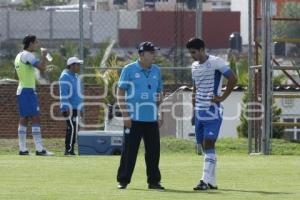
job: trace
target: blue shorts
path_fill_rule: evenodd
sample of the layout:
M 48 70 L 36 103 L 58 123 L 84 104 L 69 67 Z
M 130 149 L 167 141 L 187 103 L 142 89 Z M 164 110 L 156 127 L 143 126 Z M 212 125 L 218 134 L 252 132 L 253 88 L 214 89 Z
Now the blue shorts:
M 222 116 L 223 108 L 221 107 L 216 107 L 212 106 L 207 110 L 196 110 L 195 113 L 195 126 L 196 140 L 197 144 L 203 144 L 203 140 L 212 140 L 216 141 L 218 137 L 220 129 L 222 122 Z
M 23 88 L 20 94 L 18 95 L 17 96 L 19 111 L 20 116 L 23 117 L 31 117 L 39 115 L 39 111 L 40 111 L 38 98 L 37 94 L 35 90 L 31 88 Z

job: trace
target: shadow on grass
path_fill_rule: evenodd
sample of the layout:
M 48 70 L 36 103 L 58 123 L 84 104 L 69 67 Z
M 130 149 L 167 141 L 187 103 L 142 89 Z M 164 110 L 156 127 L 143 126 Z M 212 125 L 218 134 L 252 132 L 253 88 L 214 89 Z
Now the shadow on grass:
M 162 192 L 177 193 L 190 194 L 201 193 L 216 194 L 221 193 L 216 190 L 212 190 L 200 191 L 195 191 L 191 190 L 189 191 L 185 190 L 169 189 L 162 190 L 146 189 L 133 188 L 128 190 L 142 191 L 157 192 Z
M 274 192 L 262 191 L 248 190 L 244 190 L 228 189 L 218 189 L 219 191 L 232 192 L 236 192 L 251 193 L 255 193 L 269 195 L 275 195 L 273 194 L 281 195 L 279 194 L 285 195 L 292 194 L 294 193 L 279 192 Z
M 195 193 L 199 193 L 216 194 L 220 194 L 226 192 L 235 192 L 250 193 L 254 193 L 266 195 L 287 195 L 292 194 L 294 193 L 278 192 L 261 191 L 249 190 L 241 190 L 227 189 L 209 190 L 196 191 L 190 190 L 192 191 L 184 190 L 171 189 L 159 190 L 142 189 L 138 188 L 132 188 L 128 190 L 143 191 L 147 191 L 151 192 L 155 191 L 162 192 L 179 193 L 191 194 Z

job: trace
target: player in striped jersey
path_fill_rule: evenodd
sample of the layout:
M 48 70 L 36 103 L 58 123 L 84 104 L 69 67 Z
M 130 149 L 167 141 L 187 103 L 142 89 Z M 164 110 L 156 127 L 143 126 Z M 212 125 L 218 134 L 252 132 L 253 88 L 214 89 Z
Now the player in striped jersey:
M 229 96 L 236 83 L 236 77 L 226 62 L 222 59 L 218 57 L 206 54 L 204 41 L 198 38 L 192 38 L 187 42 L 186 46 L 191 56 L 195 60 L 192 65 L 193 91 L 193 102 L 195 124 L 195 128 L 197 144 L 202 146 L 205 155 L 204 160 L 203 175 L 198 185 L 193 190 L 197 190 L 217 189 L 215 173 L 217 158 L 216 160 L 215 143 L 218 137 L 219 131 L 222 121 L 223 107 L 221 103 L 223 101 Z M 228 79 L 226 89 L 222 94 L 221 92 L 223 76 Z

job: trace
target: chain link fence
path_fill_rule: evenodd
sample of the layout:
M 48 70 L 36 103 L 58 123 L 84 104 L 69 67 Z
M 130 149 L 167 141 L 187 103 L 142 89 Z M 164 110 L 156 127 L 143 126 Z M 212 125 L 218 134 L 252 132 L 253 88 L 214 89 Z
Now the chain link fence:
M 66 60 L 73 55 L 84 59 L 84 64 L 82 72 L 82 79 L 84 83 L 85 107 L 82 122 L 86 129 L 102 128 L 107 121 L 108 109 L 106 105 L 115 103 L 115 86 L 123 66 L 137 59 L 137 45 L 143 41 L 151 41 L 160 48 L 155 63 L 161 66 L 165 88 L 167 92 L 171 92 L 181 85 L 191 85 L 191 73 L 189 67 L 191 61 L 185 49 L 185 42 L 194 35 L 195 23 L 195 13 L 183 3 L 175 3 L 173 10 L 166 12 L 159 12 L 152 9 L 151 2 L 145 2 L 141 5 L 125 4 L 115 1 L 94 1 L 82 0 L 82 10 L 78 4 L 74 6 L 66 5 L 49 5 L 31 10 L 19 10 L 19 8 L 0 8 L 0 54 L 1 58 L 0 65 L 1 78 L 14 78 L 14 58 L 22 48 L 22 40 L 26 34 L 36 35 L 42 47 L 48 48 L 54 60 L 47 63 L 47 72 L 46 76 L 38 78 L 40 84 L 50 84 L 51 91 L 57 94 L 50 97 L 58 95 L 57 81 L 66 64 Z M 59 102 L 56 98 L 50 109 L 51 119 L 60 118 L 59 107 Z M 48 122 L 43 113 L 42 121 Z M 104 90 L 108 91 L 104 99 L 103 96 Z
M 48 64 L 55 68 L 59 68 L 55 71 L 61 71 L 68 57 L 76 55 L 80 57 L 80 52 L 83 52 L 83 56 L 87 69 L 83 72 L 92 73 L 87 67 L 99 67 L 105 51 L 109 44 L 113 42 L 113 47 L 107 59 L 108 60 L 112 57 L 125 64 L 136 59 L 136 46 L 143 41 L 151 41 L 161 48 L 158 58 L 158 62 L 164 67 L 185 67 L 190 65 L 190 61 L 185 49 L 185 42 L 194 35 L 195 30 L 195 13 L 187 7 L 187 4 L 179 2 L 172 4 L 173 8 L 170 12 L 149 11 L 153 5 L 150 1 L 136 1 L 136 3 L 124 1 L 96 1 L 82 0 L 82 5 L 83 19 L 80 25 L 80 14 L 79 3 L 74 6 L 64 5 L 59 6 L 51 5 L 43 6 L 36 10 L 20 10 L 8 8 L 4 8 L 0 9 L 0 45 L 1 49 L 0 53 L 2 66 L 11 65 L 16 54 L 22 49 L 21 40 L 27 34 L 33 34 L 37 36 L 40 41 L 42 46 L 49 49 L 54 58 L 52 63 Z M 171 77 L 167 82 L 172 82 L 179 85 L 187 83 L 191 84 L 188 72 L 175 70 L 166 70 L 164 77 Z M 12 68 L 4 67 L 7 72 L 6 77 L 13 77 L 13 72 Z M 58 74 L 54 72 L 50 76 L 51 81 L 56 80 Z M 79 46 L 82 41 L 83 47 Z
M 186 41 L 191 37 L 195 36 L 196 26 L 195 1 L 187 1 L 169 0 L 167 4 L 162 1 L 138 0 L 134 1 L 112 0 L 81 0 L 75 1 L 76 5 L 50 5 L 37 7 L 31 10 L 25 9 L 21 10 L 17 7 L 5 6 L 0 7 L 0 78 L 14 78 L 13 62 L 16 55 L 22 48 L 21 41 L 26 34 L 33 34 L 37 36 L 42 46 L 48 48 L 54 60 L 48 63 L 48 76 L 44 83 L 51 83 L 58 80 L 59 75 L 64 68 L 68 57 L 75 56 L 82 57 L 85 61 L 83 70 L 85 86 L 90 85 L 103 85 L 102 77 L 107 73 L 117 80 L 121 70 L 119 68 L 137 59 L 136 45 L 143 41 L 151 41 L 161 48 L 155 62 L 162 67 L 163 80 L 166 90 L 171 92 L 183 85 L 191 85 L 191 73 L 189 67 L 192 61 L 185 48 Z M 232 32 L 240 31 L 240 13 L 236 12 L 203 12 L 203 37 L 206 41 L 208 50 L 217 55 L 227 59 L 229 44 L 229 37 Z M 289 57 L 288 62 L 293 61 L 295 65 L 299 62 L 299 34 L 297 30 L 299 21 L 274 22 L 274 30 L 277 35 L 278 47 L 287 37 L 291 38 L 284 44 L 283 56 L 275 55 L 284 62 Z M 247 73 L 247 66 L 236 65 L 235 71 L 241 79 L 246 76 L 241 73 Z M 294 35 L 288 35 L 287 28 L 294 28 Z M 239 53 L 238 57 L 245 58 L 245 52 Z M 295 12 L 291 17 L 299 17 L 299 12 Z M 218 29 L 223 31 L 216 31 L 216 27 L 210 24 L 218 24 Z M 82 12 L 80 12 L 78 3 L 82 3 Z M 83 19 L 79 20 L 82 13 Z M 282 16 L 287 18 L 288 14 Z
M 67 58 L 76 55 L 85 59 L 84 73 L 94 73 L 87 67 L 97 67 L 110 64 L 103 62 L 112 58 L 117 60 L 118 67 L 130 62 L 137 58 L 136 47 L 141 41 L 150 41 L 162 48 L 156 61 L 163 67 L 185 67 L 190 66 L 191 60 L 185 48 L 185 44 L 189 38 L 195 36 L 196 30 L 196 1 L 179 1 L 175 0 L 165 1 L 141 0 L 128 1 L 124 0 L 85 0 L 71 1 L 76 4 L 71 5 L 70 1 L 66 0 L 64 5 L 49 4 L 45 5 L 37 5 L 25 7 L 20 4 L 5 7 L 0 3 L 0 38 L 0 46 L 1 66 L 5 66 L 1 70 L 6 72 L 3 77 L 13 77 L 13 71 L 10 67 L 15 56 L 22 47 L 21 40 L 26 34 L 33 34 L 37 36 L 42 46 L 49 49 L 54 58 L 50 65 L 52 72 L 49 76 L 50 81 L 57 80 L 58 74 L 64 67 Z M 219 48 L 224 49 L 223 54 L 227 54 L 226 50 L 229 46 L 228 38 L 231 33 L 240 29 L 239 13 L 229 12 L 208 12 L 204 14 L 203 26 L 205 26 L 203 33 L 209 49 Z M 171 83 L 177 86 L 185 84 L 191 85 L 190 70 L 169 70 L 163 71 L 167 83 Z M 223 32 L 216 33 L 215 28 L 207 25 L 219 22 L 224 19 L 224 26 L 220 27 Z M 113 42 L 113 46 L 107 59 L 102 59 L 107 48 Z M 82 5 L 82 11 L 78 8 Z M 80 21 L 81 13 L 83 17 Z

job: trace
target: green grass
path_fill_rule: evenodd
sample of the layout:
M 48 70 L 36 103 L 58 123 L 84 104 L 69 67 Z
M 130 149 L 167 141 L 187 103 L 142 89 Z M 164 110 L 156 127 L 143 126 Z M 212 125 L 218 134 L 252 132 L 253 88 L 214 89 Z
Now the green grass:
M 273 142 L 273 150 L 279 154 L 291 153 L 296 155 L 248 156 L 246 139 L 223 139 L 218 142 L 218 160 L 217 175 L 219 190 L 213 191 L 195 192 L 191 189 L 198 182 L 202 171 L 203 157 L 195 154 L 192 142 L 178 140 L 174 138 L 162 138 L 162 150 L 160 167 L 162 176 L 162 183 L 167 189 L 163 191 L 153 191 L 147 189 L 143 151 L 139 154 L 132 181 L 127 190 L 117 190 L 116 175 L 120 156 L 90 156 L 62 157 L 63 139 L 44 139 L 48 148 L 56 152 L 56 157 L 17 156 L 17 140 L 0 140 L 0 199 L 7 200 L 61 200 L 138 200 L 142 199 L 149 200 L 157 199 L 162 200 L 199 200 L 214 199 L 218 200 L 247 199 L 263 200 L 284 199 L 296 200 L 300 198 L 300 174 L 299 169 L 300 163 L 299 152 L 299 144 L 293 143 L 286 143 L 280 139 Z M 30 147 L 33 141 L 29 140 Z
M 80 199 L 85 200 L 123 200 L 158 199 L 162 200 L 167 199 L 171 200 L 176 199 L 180 200 L 185 199 L 220 199 L 225 200 L 240 199 L 262 199 L 266 200 L 281 199 L 289 199 L 293 200 L 300 199 L 300 174 L 299 172 L 300 160 L 297 156 L 263 156 L 253 157 L 245 155 L 222 155 L 218 157 L 218 180 L 219 190 L 215 191 L 196 192 L 192 191 L 192 187 L 196 184 L 200 176 L 202 165 L 202 157 L 194 154 L 162 154 L 160 167 L 161 165 L 162 180 L 163 184 L 167 189 L 166 191 L 151 191 L 147 190 L 144 159 L 141 155 L 138 158 L 132 181 L 127 190 L 120 191 L 116 189 L 116 173 L 119 161 L 119 156 L 79 157 L 54 157 L 48 158 L 32 156 L 28 157 L 5 155 L 0 156 L 0 171 L 1 177 L 0 186 L 1 190 L 0 195 L 0 199 L 6 199 L 13 200 L 18 199 L 27 200 L 53 200 L 57 199 L 74 200 Z
M 227 138 L 222 138 L 217 141 L 216 147 L 218 155 L 239 154 L 247 154 L 248 150 L 247 139 L 243 139 Z M 173 137 L 163 137 L 161 140 L 161 151 L 163 155 L 163 153 L 170 154 L 168 153 L 189 154 L 194 153 L 195 151 L 194 143 L 190 141 L 183 140 L 177 139 Z M 300 155 L 300 143 L 292 143 L 284 140 L 274 139 L 272 141 L 272 155 Z M 18 151 L 18 139 L 0 139 L 0 155 L 15 155 Z M 46 148 L 54 152 L 61 156 L 64 149 L 64 139 L 61 138 L 57 139 L 51 139 L 45 138 L 44 141 Z M 30 139 L 28 139 L 28 146 L 33 152 L 34 148 L 33 141 Z M 143 151 L 143 143 L 141 146 L 141 151 Z

